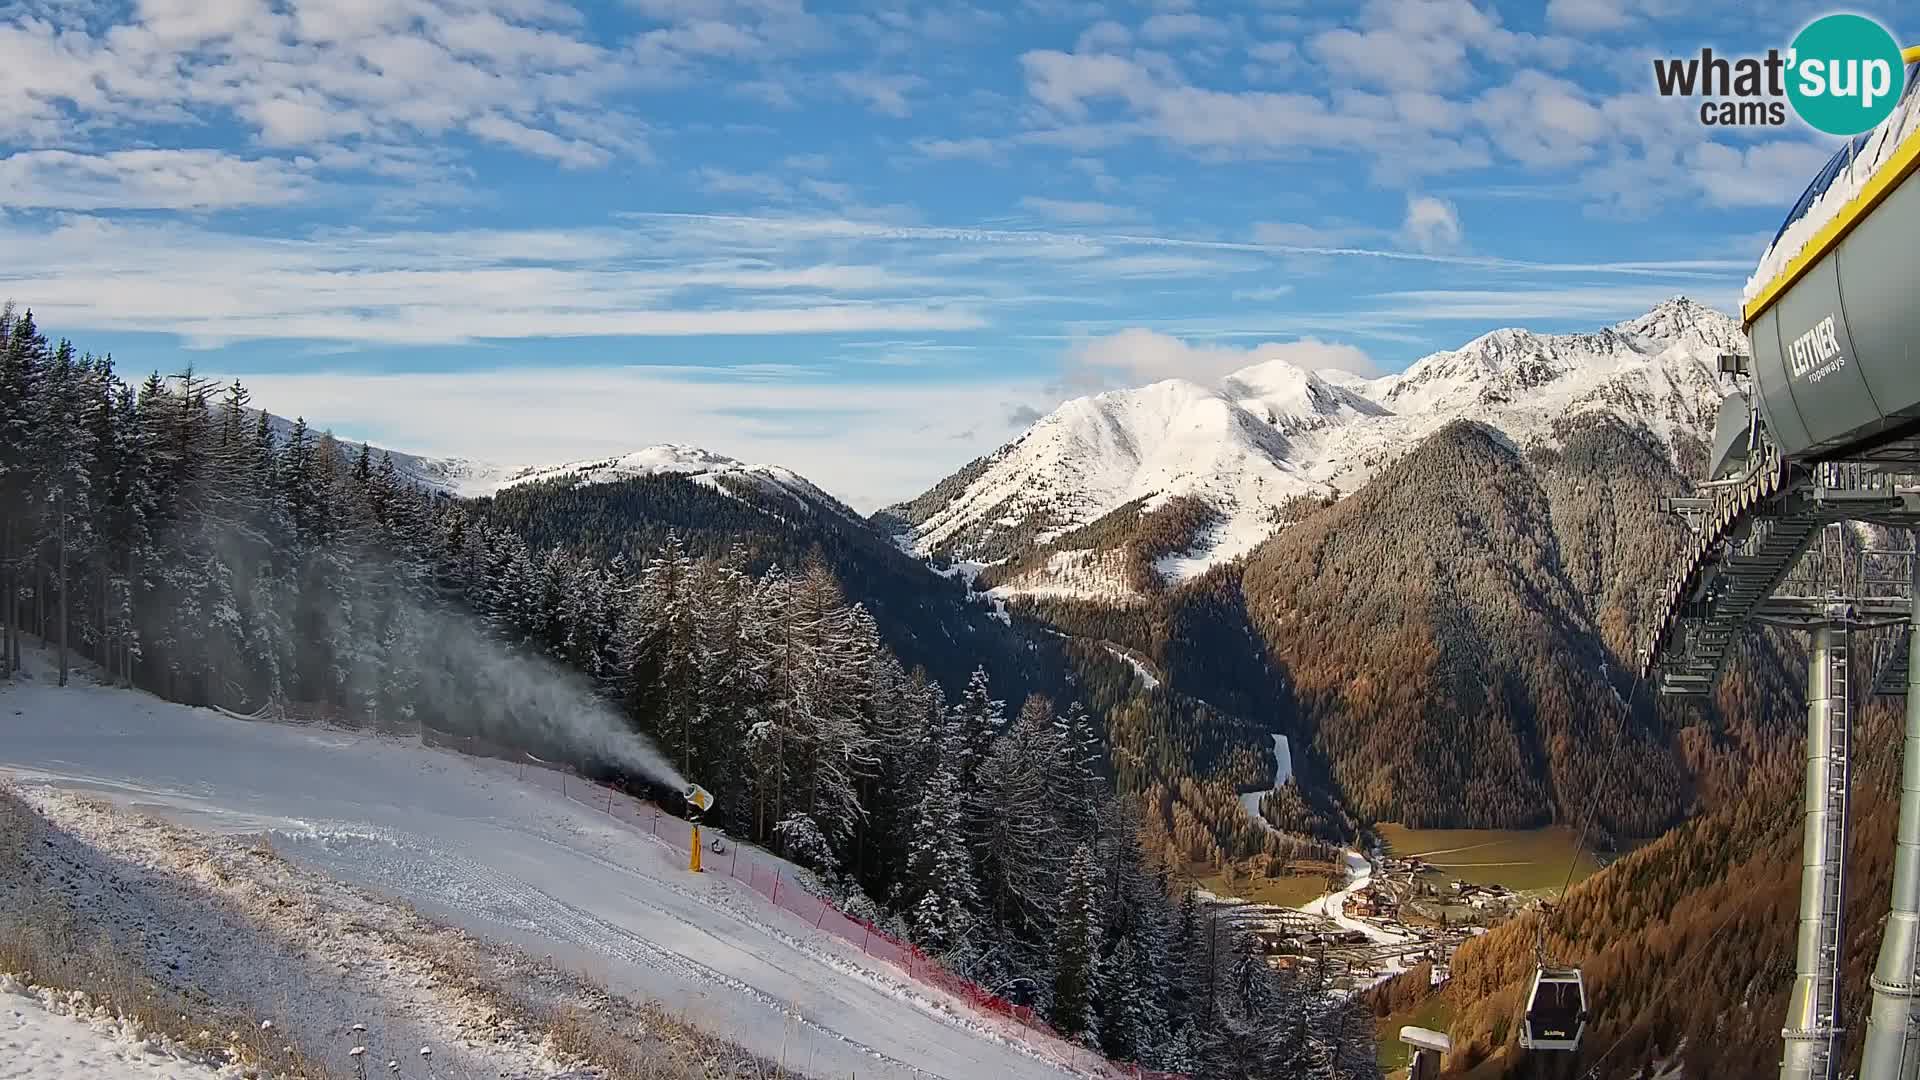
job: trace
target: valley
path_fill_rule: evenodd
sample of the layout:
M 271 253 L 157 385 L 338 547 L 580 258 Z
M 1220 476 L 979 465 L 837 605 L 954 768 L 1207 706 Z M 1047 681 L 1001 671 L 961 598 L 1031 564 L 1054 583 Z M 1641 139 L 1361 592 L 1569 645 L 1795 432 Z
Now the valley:
M 1557 892 L 1566 884 L 1571 869 L 1572 881 L 1578 883 L 1599 870 L 1603 862 L 1591 851 L 1583 849 L 1575 859 L 1578 838 L 1573 827 L 1558 827 L 1528 830 L 1409 829 L 1391 822 L 1375 826 L 1387 853 L 1402 859 L 1418 859 L 1433 870 L 1428 877 L 1447 881 L 1460 880 L 1482 885 L 1498 884 L 1522 893 Z

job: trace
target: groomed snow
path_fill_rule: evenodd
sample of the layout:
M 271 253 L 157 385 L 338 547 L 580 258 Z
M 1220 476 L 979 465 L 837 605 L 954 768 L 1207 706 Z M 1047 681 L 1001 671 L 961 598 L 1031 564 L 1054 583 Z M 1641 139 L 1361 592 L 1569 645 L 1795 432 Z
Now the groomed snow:
M 963 1006 L 718 875 L 689 875 L 677 851 L 558 793 L 519 780 L 512 766 L 357 733 L 241 721 L 160 701 L 145 694 L 85 685 L 61 689 L 32 681 L 0 690 L 0 765 L 17 782 L 85 791 L 199 830 L 230 835 L 268 833 L 277 851 L 298 863 L 399 899 L 480 935 L 546 954 L 621 993 L 655 1000 L 771 1059 L 819 1077 L 1056 1077 L 1064 1074 Z
M 134 1035 L 119 1023 L 78 1016 L 51 991 L 31 990 L 10 976 L 0 973 L 0 1076 L 10 1080 L 216 1080 L 233 1075 L 175 1055 L 164 1044 Z

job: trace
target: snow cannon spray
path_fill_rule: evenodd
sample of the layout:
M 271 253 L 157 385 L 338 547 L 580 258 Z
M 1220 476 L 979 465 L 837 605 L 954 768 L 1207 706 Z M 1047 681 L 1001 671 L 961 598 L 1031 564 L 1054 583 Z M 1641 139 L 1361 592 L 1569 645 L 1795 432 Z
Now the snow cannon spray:
M 419 671 L 430 697 L 457 705 L 477 733 L 508 743 L 554 746 L 647 777 L 679 792 L 691 786 L 656 748 L 629 726 L 627 720 L 594 693 L 588 680 L 540 657 L 519 654 L 487 636 L 468 619 L 420 612 Z

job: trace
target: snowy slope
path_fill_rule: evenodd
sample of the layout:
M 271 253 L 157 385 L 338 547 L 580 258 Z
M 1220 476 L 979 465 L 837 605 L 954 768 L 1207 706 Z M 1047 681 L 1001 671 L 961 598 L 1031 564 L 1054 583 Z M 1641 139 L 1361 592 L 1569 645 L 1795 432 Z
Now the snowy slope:
M 804 506 L 825 508 L 844 517 L 857 520 L 856 513 L 791 469 L 773 465 L 751 465 L 701 448 L 677 444 L 661 444 L 613 457 L 569 462 L 556 465 L 523 467 L 468 477 L 461 485 L 461 494 L 472 496 L 490 494 L 519 485 L 558 480 L 587 484 L 611 483 L 653 475 L 674 474 L 686 476 L 723 494 L 737 495 L 742 489 L 762 492 Z
M 434 457 L 376 446 L 368 448 L 374 462 L 389 454 L 398 473 L 425 488 L 462 498 L 486 497 L 515 486 L 553 480 L 570 480 L 585 484 L 606 483 L 664 473 L 684 475 L 723 494 L 736 496 L 743 490 L 759 492 L 806 507 L 823 509 L 852 520 L 862 520 L 850 508 L 794 471 L 776 465 L 751 465 L 701 448 L 677 444 L 659 444 L 616 456 L 543 465 L 514 466 L 460 457 Z M 274 413 L 269 421 L 276 438 L 284 444 L 295 423 Z M 348 456 L 358 455 L 360 444 L 341 440 Z M 315 438 L 326 429 L 310 425 Z
M 425 913 L 580 968 L 619 992 L 651 998 L 771 1059 L 823 1077 L 1055 1077 L 1063 1074 L 982 1023 L 978 1015 L 716 875 L 689 876 L 676 853 L 633 827 L 519 778 L 511 766 L 348 732 L 239 721 L 132 692 L 83 685 L 62 689 L 32 682 L 0 689 L 0 769 L 22 784 L 50 784 L 92 792 L 201 830 L 230 834 L 267 832 L 284 857 L 411 903 Z
M 1521 329 L 1497 329 L 1459 348 L 1426 356 L 1400 374 L 1369 380 L 1339 371 L 1308 372 L 1279 361 L 1243 368 L 1210 387 L 1179 379 L 1067 401 L 1013 442 L 910 507 L 894 508 L 913 527 L 908 542 L 916 552 L 985 560 L 1009 559 L 1142 497 L 1148 510 L 1175 496 L 1197 496 L 1223 514 L 1189 551 L 1161 558 L 1156 567 L 1167 581 L 1183 580 L 1252 549 L 1278 526 L 1273 512 L 1290 497 L 1352 491 L 1448 422 L 1463 418 L 1486 422 L 1521 445 L 1551 440 L 1554 424 L 1566 417 L 1601 411 L 1645 427 L 1665 444 L 1707 433 L 1722 392 L 1716 355 L 1747 348 L 1734 319 L 1678 296 L 1635 319 L 1588 333 L 1544 335 Z M 1045 590 L 1044 575 L 1028 575 L 1005 592 Z
M 206 1065 L 174 1055 L 165 1047 L 134 1036 L 117 1022 L 98 1020 L 78 1015 L 50 991 L 33 992 L 7 974 L 0 974 L 0 1070 L 0 1076 L 40 1080 L 218 1080 L 224 1073 Z

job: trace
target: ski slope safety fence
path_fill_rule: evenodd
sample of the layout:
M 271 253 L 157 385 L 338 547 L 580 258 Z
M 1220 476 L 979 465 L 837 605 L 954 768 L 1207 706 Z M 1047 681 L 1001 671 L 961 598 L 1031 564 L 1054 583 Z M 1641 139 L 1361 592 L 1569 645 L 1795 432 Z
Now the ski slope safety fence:
M 1014 1004 L 947 970 L 916 947 L 893 936 L 866 921 L 843 913 L 828 901 L 802 888 L 785 867 L 768 865 L 730 837 L 723 852 L 703 852 L 703 871 L 740 883 L 770 903 L 813 925 L 816 930 L 857 946 L 865 955 L 887 962 L 917 982 L 938 989 L 966 1003 L 986 1020 L 989 1030 L 1009 1040 L 1018 1041 L 1037 1056 L 1079 1075 L 1122 1080 L 1190 1080 L 1186 1077 L 1113 1062 L 1052 1030 L 1030 1007 Z M 690 855 L 691 829 L 688 821 L 664 812 L 659 806 L 607 785 L 590 782 L 563 768 L 537 759 L 523 760 L 519 769 L 521 781 L 550 790 L 651 837 L 677 851 Z

